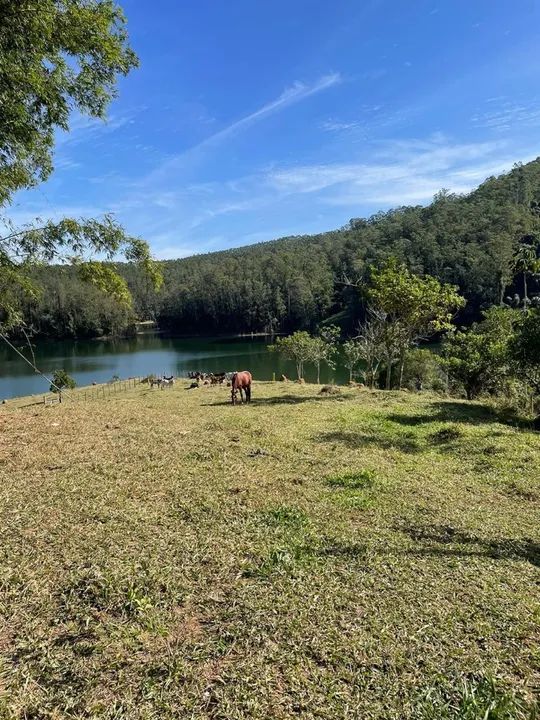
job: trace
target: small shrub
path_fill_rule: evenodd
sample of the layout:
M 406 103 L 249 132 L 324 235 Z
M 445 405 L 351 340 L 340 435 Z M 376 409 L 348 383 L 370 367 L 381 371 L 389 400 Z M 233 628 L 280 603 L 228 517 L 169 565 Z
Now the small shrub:
M 526 382 L 519 378 L 512 378 L 506 378 L 501 385 L 500 393 L 491 398 L 491 402 L 496 412 L 509 418 L 516 417 L 521 417 L 525 418 L 535 416 L 540 409 L 540 405 L 532 389 Z
M 530 501 L 534 501 L 538 500 L 539 496 L 535 491 L 529 488 L 525 488 L 520 485 L 514 481 L 510 481 L 506 487 L 506 492 L 508 495 L 516 497 L 523 500 Z
M 58 393 L 65 389 L 72 389 L 76 387 L 76 383 L 74 379 L 63 369 L 59 369 L 54 372 L 50 388 L 50 392 Z
M 262 513 L 262 520 L 268 525 L 272 526 L 297 527 L 301 527 L 307 524 L 308 518 L 306 514 L 303 510 L 292 507 L 284 506 L 279 506 Z
M 345 541 L 338 538 L 323 537 L 318 539 L 308 538 L 301 541 L 296 540 L 288 544 L 284 544 L 270 548 L 267 553 L 250 563 L 242 573 L 243 577 L 264 579 L 265 580 L 275 575 L 294 576 L 299 572 L 318 563 L 325 562 L 340 558 L 346 561 L 360 560 L 366 557 L 367 549 L 365 545 L 358 543 Z
M 339 395 L 341 391 L 340 390 L 339 388 L 334 385 L 326 385 L 321 388 L 320 393 L 320 394 L 327 395 Z
M 462 680 L 457 690 L 439 687 L 430 688 L 426 693 L 426 699 L 421 699 L 416 708 L 415 717 L 421 720 L 532 720 L 537 717 L 537 707 L 535 703 L 529 703 L 514 693 L 497 685 L 493 679 L 484 677 Z
M 61 592 L 62 602 L 67 615 L 74 618 L 87 615 L 93 612 L 105 612 L 113 616 L 129 618 L 142 618 L 163 600 L 161 596 L 166 589 L 157 579 L 154 572 L 143 564 L 125 570 L 122 574 L 107 573 L 95 566 L 86 567 L 76 572 Z
M 412 349 L 407 354 L 405 362 L 403 378 L 403 387 L 412 391 L 429 390 L 440 393 L 445 392 L 446 388 L 445 374 L 441 366 L 441 362 L 439 356 L 429 350 L 421 349 Z
M 300 542 L 295 542 L 290 544 L 273 548 L 269 550 L 268 554 L 249 564 L 243 573 L 243 577 L 266 579 L 275 574 L 282 575 L 291 575 L 311 562 L 316 554 L 315 550 L 310 543 Z
M 443 443 L 452 442 L 457 440 L 463 437 L 463 430 L 457 426 L 449 426 L 442 429 L 431 434 L 431 440 L 435 443 Z
M 362 490 L 372 488 L 375 482 L 375 474 L 370 470 L 364 469 L 357 472 L 342 474 L 344 475 L 334 476 L 326 479 L 326 484 L 331 487 L 352 490 Z

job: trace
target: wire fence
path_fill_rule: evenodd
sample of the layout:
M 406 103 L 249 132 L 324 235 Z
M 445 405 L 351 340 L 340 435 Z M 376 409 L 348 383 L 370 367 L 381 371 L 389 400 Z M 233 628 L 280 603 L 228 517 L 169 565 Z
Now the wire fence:
M 20 408 L 31 407 L 41 405 L 55 405 L 62 402 L 66 404 L 76 402 L 81 402 L 103 400 L 113 397 L 133 389 L 140 385 L 144 379 L 140 377 L 132 377 L 125 380 L 114 380 L 103 384 L 67 390 L 67 389 L 57 393 L 48 393 L 41 395 L 36 395 L 31 398 L 26 398 L 30 402 L 22 402 L 25 398 L 14 398 L 11 400 L 4 401 L 4 405 L 11 405 Z
M 136 386 L 141 384 L 142 377 L 134 377 L 126 380 L 114 380 L 101 385 L 91 386 L 73 390 L 69 394 L 69 400 L 74 401 L 103 400 L 135 388 Z M 56 394 L 50 394 L 44 397 L 45 405 L 48 399 L 56 397 L 58 402 L 64 401 L 64 393 Z

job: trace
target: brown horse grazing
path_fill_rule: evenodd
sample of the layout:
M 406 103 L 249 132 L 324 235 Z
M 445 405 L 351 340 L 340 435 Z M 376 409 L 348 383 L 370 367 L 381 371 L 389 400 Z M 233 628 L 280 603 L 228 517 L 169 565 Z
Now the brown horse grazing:
M 243 390 L 245 394 L 245 402 L 250 404 L 251 400 L 251 393 L 252 375 L 248 370 L 234 373 L 231 383 L 232 387 L 231 394 L 232 405 L 236 404 L 238 390 L 240 393 L 241 404 L 244 400 L 242 394 Z

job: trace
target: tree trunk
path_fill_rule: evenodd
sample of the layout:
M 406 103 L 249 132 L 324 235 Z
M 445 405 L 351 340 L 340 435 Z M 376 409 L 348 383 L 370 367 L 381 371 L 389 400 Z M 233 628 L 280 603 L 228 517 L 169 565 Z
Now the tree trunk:
M 392 365 L 389 361 L 387 365 L 386 378 L 386 390 L 390 390 L 391 388 L 391 381 Z
M 404 351 L 400 354 L 399 375 L 399 390 L 401 390 L 402 389 L 403 379 L 405 360 L 405 351 Z
M 320 362 L 317 362 L 317 384 L 320 384 Z
M 527 273 L 525 270 L 523 274 L 524 296 L 524 311 L 526 311 L 528 306 L 528 296 L 527 277 Z
M 351 367 L 349 368 L 350 372 L 350 377 L 349 382 L 352 383 L 353 379 L 353 368 Z
M 376 373 L 377 373 L 379 363 L 375 364 L 372 359 L 366 366 L 367 377 L 369 378 L 368 383 L 371 391 L 374 389 Z
M 501 271 L 499 279 L 499 306 L 503 306 L 504 304 L 504 296 L 505 286 L 503 273 Z

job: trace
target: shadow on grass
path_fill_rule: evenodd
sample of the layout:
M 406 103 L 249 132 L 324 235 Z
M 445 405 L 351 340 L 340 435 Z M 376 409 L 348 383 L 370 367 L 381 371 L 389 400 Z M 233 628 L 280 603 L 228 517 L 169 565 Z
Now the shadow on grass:
M 344 395 L 327 395 L 305 396 L 298 396 L 288 395 L 260 398 L 253 398 L 251 404 L 258 406 L 283 405 L 291 405 L 302 404 L 308 402 L 330 402 L 334 401 L 343 402 L 351 397 Z M 203 406 L 219 406 L 232 405 L 230 399 L 227 401 L 222 401 L 210 403 L 204 403 Z
M 533 423 L 514 416 L 498 413 L 489 405 L 479 404 L 473 404 L 466 401 L 453 401 L 449 402 L 435 402 L 428 406 L 426 414 L 410 415 L 397 413 L 389 414 L 387 419 L 403 425 L 414 426 L 436 422 L 461 422 L 475 425 L 486 424 L 503 424 L 530 431 L 534 429 Z
M 396 449 L 406 453 L 419 453 L 423 451 L 422 447 L 416 439 L 407 437 L 389 437 L 383 434 L 340 430 L 329 432 L 321 433 L 314 438 L 316 442 L 338 443 L 343 445 L 350 449 L 360 449 L 374 446 L 384 449 Z
M 422 556 L 430 555 L 452 557 L 487 557 L 497 559 L 525 560 L 535 566 L 540 568 L 540 544 L 529 538 L 515 539 L 506 538 L 486 539 L 477 536 L 446 525 L 412 526 L 405 526 L 401 525 L 394 528 L 422 544 L 417 548 L 407 551 L 407 554 Z

